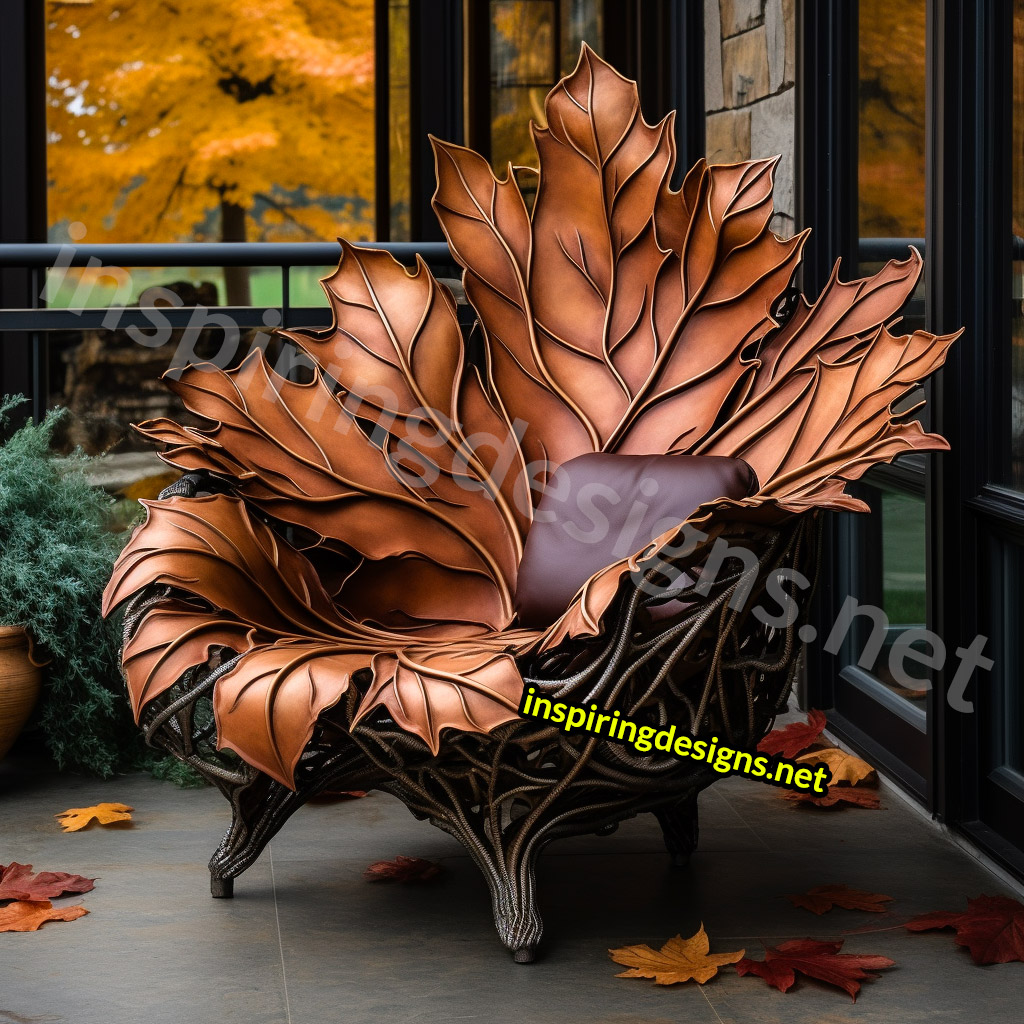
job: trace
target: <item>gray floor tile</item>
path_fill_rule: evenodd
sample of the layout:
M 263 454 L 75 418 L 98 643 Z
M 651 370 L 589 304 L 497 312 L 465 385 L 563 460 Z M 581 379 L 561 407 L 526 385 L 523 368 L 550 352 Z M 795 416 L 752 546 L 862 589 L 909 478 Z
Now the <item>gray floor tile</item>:
M 541 859 L 537 885 L 546 934 L 537 964 L 513 965 L 494 934 L 486 885 L 461 846 L 386 795 L 307 806 L 288 823 L 265 855 L 236 882 L 234 901 L 209 899 L 206 863 L 229 820 L 227 804 L 214 790 L 182 791 L 139 774 L 98 783 L 9 761 L 0 766 L 0 858 L 100 876 L 96 891 L 79 898 L 92 913 L 80 921 L 45 926 L 39 933 L 0 935 L 0 1022 L 21 1018 L 82 1024 L 184 1024 L 229 1021 L 263 1024 L 482 1022 L 486 1024 L 656 1024 L 673 1020 L 725 1024 L 955 1021 L 959 1024 L 1019 1021 L 1024 964 L 977 968 L 949 933 L 910 935 L 899 925 L 915 913 L 963 906 L 964 896 L 1005 891 L 998 881 L 890 792 L 883 790 L 884 811 L 805 812 L 780 801 L 774 788 L 727 778 L 701 795 L 701 846 L 686 871 L 669 868 L 656 821 L 649 813 L 623 823 L 612 837 L 581 837 L 552 845 Z M 608 947 L 642 942 L 657 946 L 676 933 L 690 934 L 703 922 L 716 950 L 745 948 L 759 958 L 763 945 L 801 937 L 846 937 L 846 950 L 882 953 L 898 961 L 851 1004 L 843 993 L 806 979 L 786 996 L 728 969 L 703 988 L 618 979 Z M 835 911 L 820 918 L 790 905 L 784 894 L 833 881 L 887 893 L 897 898 L 885 915 Z M 133 827 L 63 835 L 52 816 L 58 810 L 103 801 L 124 801 L 136 807 Z M 421 886 L 372 885 L 361 878 L 368 863 L 400 854 L 439 861 L 446 871 L 436 883 Z

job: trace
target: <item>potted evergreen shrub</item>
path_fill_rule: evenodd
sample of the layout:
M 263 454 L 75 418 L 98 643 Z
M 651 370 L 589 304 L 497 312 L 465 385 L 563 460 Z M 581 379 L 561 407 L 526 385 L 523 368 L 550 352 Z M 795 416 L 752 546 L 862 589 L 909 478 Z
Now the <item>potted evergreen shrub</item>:
M 110 528 L 114 501 L 103 490 L 90 484 L 83 471 L 89 462 L 83 454 L 57 455 L 52 451 L 52 434 L 65 411 L 52 411 L 41 424 L 11 429 L 10 412 L 25 400 L 10 397 L 0 400 L 0 714 L 11 713 L 6 729 L 0 722 L 0 738 L 13 742 L 35 703 L 31 687 L 39 685 L 40 664 L 45 662 L 36 719 L 46 746 L 59 766 L 105 776 L 139 763 L 142 750 L 123 691 L 118 664 L 118 625 L 101 619 L 100 596 L 124 538 Z

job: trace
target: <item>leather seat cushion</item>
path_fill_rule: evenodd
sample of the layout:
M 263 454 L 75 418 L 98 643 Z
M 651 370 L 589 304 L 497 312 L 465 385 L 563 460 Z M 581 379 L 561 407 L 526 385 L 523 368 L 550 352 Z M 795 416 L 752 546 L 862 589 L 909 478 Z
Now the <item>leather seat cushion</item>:
M 585 454 L 564 463 L 549 479 L 535 513 L 519 569 L 515 603 L 521 625 L 542 629 L 553 623 L 567 608 L 582 585 L 596 572 L 637 551 L 666 530 L 684 521 L 702 504 L 722 497 L 740 499 L 758 492 L 758 482 L 752 468 L 743 460 L 717 456 Z

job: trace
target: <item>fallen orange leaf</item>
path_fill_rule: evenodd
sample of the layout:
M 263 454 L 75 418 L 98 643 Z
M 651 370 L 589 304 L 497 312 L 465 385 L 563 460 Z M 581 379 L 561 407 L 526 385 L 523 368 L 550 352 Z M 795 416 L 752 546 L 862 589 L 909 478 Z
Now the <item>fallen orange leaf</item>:
M 13 862 L 7 866 L 0 865 L 0 900 L 43 901 L 58 897 L 65 893 L 83 893 L 93 890 L 95 880 L 62 872 L 41 872 L 37 874 L 32 874 L 32 866 Z
M 881 805 L 876 791 L 862 787 L 854 787 L 846 785 L 829 786 L 827 793 L 817 797 L 813 793 L 789 792 L 782 794 L 782 798 L 795 802 L 825 808 L 829 808 L 841 803 L 864 807 L 870 809 L 879 809 Z
M 77 831 L 86 828 L 95 820 L 99 825 L 106 825 L 123 823 L 131 820 L 132 807 L 119 803 L 102 803 L 91 807 L 70 809 L 55 815 L 65 832 Z
M 40 926 L 48 921 L 72 921 L 89 913 L 83 906 L 75 906 L 54 908 L 49 901 L 34 902 L 19 901 L 0 908 L 0 932 L 18 932 L 37 931 Z
M 430 880 L 441 873 L 440 865 L 418 858 L 412 858 L 399 855 L 394 860 L 376 862 L 367 867 L 363 876 L 368 882 L 421 882 Z
M 830 769 L 833 783 L 846 782 L 854 785 L 866 778 L 874 772 L 874 768 L 865 761 L 838 748 L 834 747 L 812 751 L 802 755 L 796 759 L 798 763 L 811 765 L 819 763 L 825 764 Z
M 806 893 L 796 894 L 787 894 L 786 898 L 794 905 L 820 915 L 830 910 L 835 906 L 851 910 L 861 910 L 876 913 L 883 913 L 886 909 L 883 904 L 891 901 L 892 897 L 842 885 L 824 885 L 813 888 Z
M 702 985 L 716 975 L 720 966 L 735 963 L 744 957 L 745 950 L 726 953 L 709 954 L 709 939 L 702 924 L 697 933 L 684 940 L 680 935 L 668 940 L 658 952 L 646 945 L 628 946 L 609 950 L 609 954 L 614 961 L 631 969 L 615 976 L 627 978 L 653 978 L 656 984 L 669 985 L 694 980 Z

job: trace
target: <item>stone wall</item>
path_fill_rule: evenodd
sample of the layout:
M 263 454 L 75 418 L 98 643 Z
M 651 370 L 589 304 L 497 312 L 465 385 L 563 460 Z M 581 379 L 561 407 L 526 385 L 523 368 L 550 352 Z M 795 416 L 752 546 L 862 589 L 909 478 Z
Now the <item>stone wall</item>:
M 776 155 L 782 156 L 776 174 L 774 231 L 786 237 L 794 232 L 794 210 L 793 187 L 795 132 L 795 0 L 705 0 L 705 51 L 706 153 L 710 162 L 723 163 Z

